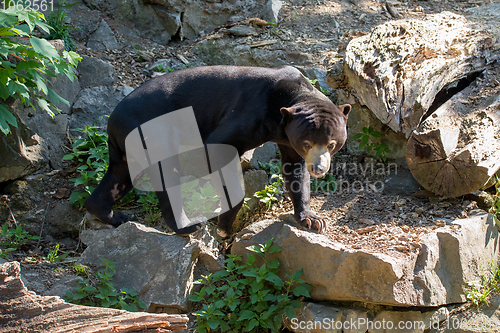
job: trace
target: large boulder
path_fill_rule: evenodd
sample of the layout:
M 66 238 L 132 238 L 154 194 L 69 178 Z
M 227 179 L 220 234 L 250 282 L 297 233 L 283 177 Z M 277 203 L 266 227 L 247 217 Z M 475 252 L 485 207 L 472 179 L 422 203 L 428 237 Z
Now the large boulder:
M 79 93 L 72 107 L 70 119 L 70 129 L 77 128 L 81 128 L 93 124 L 104 127 L 107 123 L 107 118 L 122 99 L 126 97 L 133 89 L 127 86 L 98 86 L 96 87 L 84 88 Z
M 248 226 L 238 234 L 232 248 L 232 254 L 245 254 L 247 246 L 264 243 L 272 237 L 283 250 L 275 255 L 281 262 L 281 274 L 289 274 L 304 269 L 303 279 L 313 286 L 310 294 L 313 299 L 319 301 L 356 301 L 397 306 L 422 306 L 429 307 L 455 303 L 465 302 L 464 286 L 468 282 L 479 280 L 488 271 L 489 265 L 497 263 L 499 251 L 499 234 L 492 215 L 480 210 L 473 212 L 470 218 L 456 220 L 449 225 L 432 231 L 421 240 L 421 248 L 417 254 L 395 257 L 380 253 L 367 252 L 361 249 L 352 249 L 330 240 L 326 236 L 300 230 L 289 224 L 271 220 L 267 220 Z
M 81 61 L 78 66 L 80 86 L 84 88 L 96 86 L 113 86 L 116 82 L 116 72 L 114 66 L 110 63 L 101 59 L 84 55 L 82 56 L 82 61 Z
M 188 299 L 194 282 L 193 276 L 195 267 L 199 259 L 208 271 L 213 271 L 222 268 L 217 252 L 216 244 L 213 238 L 207 234 L 205 229 L 190 237 L 183 237 L 172 234 L 167 234 L 134 222 L 128 222 L 115 229 L 109 230 L 86 230 L 81 233 L 80 238 L 88 246 L 81 257 L 81 262 L 99 267 L 103 266 L 102 258 L 115 263 L 116 272 L 113 279 L 113 283 L 117 289 L 127 287 L 135 289 L 139 294 L 140 300 L 144 302 L 150 312 L 160 307 L 169 312 L 186 311 Z
M 368 107 L 380 120 L 394 131 L 403 133 L 408 137 L 426 115 L 434 110 L 434 103 L 442 103 L 443 94 L 451 92 L 473 78 L 490 64 L 500 57 L 498 48 L 495 44 L 496 38 L 490 26 L 469 21 L 463 16 L 449 12 L 444 12 L 417 19 L 407 19 L 387 22 L 374 28 L 369 34 L 352 40 L 347 46 L 344 67 L 344 72 L 349 90 L 359 100 L 360 104 Z
M 242 0 L 217 1 L 191 0 L 187 1 L 171 0 L 148 0 L 144 1 L 134 0 L 130 1 L 118 0 L 83 0 L 89 8 L 99 10 L 118 20 L 134 22 L 135 28 L 139 29 L 142 36 L 159 43 L 168 43 L 173 37 L 180 38 L 193 38 L 207 33 L 224 24 L 235 14 L 246 17 L 251 12 L 259 12 L 254 7 L 262 8 L 261 4 Z
M 87 43 L 87 47 L 92 49 L 105 51 L 106 50 L 111 50 L 120 48 L 115 36 L 113 32 L 107 23 L 102 19 L 96 31 L 93 32 L 90 36 Z
M 17 128 L 11 127 L 11 133 L 7 135 L 0 133 L 0 156 L 3 156 L 0 160 L 0 183 L 27 175 L 37 170 L 47 163 L 43 155 L 43 148 L 41 144 L 41 138 L 29 128 L 16 116 L 18 124 Z M 13 110 L 23 109 L 20 105 Z

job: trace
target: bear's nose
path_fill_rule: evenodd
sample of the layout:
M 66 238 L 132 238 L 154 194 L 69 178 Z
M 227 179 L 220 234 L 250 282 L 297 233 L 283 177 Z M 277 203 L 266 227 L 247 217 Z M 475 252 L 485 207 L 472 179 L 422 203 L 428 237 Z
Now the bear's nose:
M 323 176 L 326 172 L 326 168 L 324 165 L 320 164 L 313 164 L 312 173 L 313 176 L 318 177 Z

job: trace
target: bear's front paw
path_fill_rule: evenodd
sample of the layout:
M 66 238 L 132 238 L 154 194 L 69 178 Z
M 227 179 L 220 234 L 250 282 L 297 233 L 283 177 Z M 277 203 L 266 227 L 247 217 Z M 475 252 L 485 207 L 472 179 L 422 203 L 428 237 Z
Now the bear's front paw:
M 318 233 L 323 233 L 326 229 L 327 223 L 327 219 L 325 218 L 320 217 L 313 212 L 312 211 L 308 211 L 301 214 L 300 225 L 311 230 L 318 230 Z

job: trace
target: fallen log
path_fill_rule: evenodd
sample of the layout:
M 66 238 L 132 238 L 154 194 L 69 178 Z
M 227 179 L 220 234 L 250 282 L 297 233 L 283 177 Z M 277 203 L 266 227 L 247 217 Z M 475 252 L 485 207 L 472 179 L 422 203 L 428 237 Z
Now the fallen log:
M 187 328 L 188 317 L 184 315 L 176 315 L 126 312 L 128 311 L 120 310 L 82 306 L 67 303 L 58 297 L 48 296 L 40 296 L 26 289 L 20 277 L 20 266 L 18 262 L 8 262 L 0 265 L 0 332 L 32 332 L 71 333 L 81 332 L 90 333 L 167 332 L 183 330 Z
M 500 64 L 493 64 L 480 75 L 473 83 L 450 99 L 442 105 L 414 131 L 408 142 L 406 153 L 407 163 L 411 172 L 417 181 L 426 189 L 436 194 L 448 197 L 457 197 L 483 188 L 500 168 Z
M 380 120 L 394 131 L 404 133 L 408 139 L 413 130 L 417 128 L 441 91 L 463 79 L 482 71 L 491 63 L 500 57 L 497 47 L 495 33 L 489 25 L 471 22 L 463 16 L 446 12 L 420 18 L 390 21 L 376 27 L 367 35 L 353 39 L 347 46 L 344 67 L 344 74 L 349 91 L 356 97 L 360 104 L 368 107 Z M 484 15 L 479 8 L 475 20 Z M 489 13 L 492 9 L 484 10 Z

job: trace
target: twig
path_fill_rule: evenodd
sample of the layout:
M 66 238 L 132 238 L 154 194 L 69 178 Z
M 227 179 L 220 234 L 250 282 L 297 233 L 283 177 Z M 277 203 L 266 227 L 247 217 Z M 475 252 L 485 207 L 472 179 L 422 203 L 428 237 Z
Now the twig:
M 9 205 L 7 205 L 8 208 L 11 216 L 13 219 L 15 225 L 17 228 L 17 222 L 11 209 Z
M 47 204 L 45 211 L 44 217 L 42 223 L 41 229 L 39 235 L 40 239 L 39 237 L 36 247 L 38 248 L 38 247 L 40 243 L 44 226 L 46 219 L 47 214 L 48 212 L 49 204 Z

